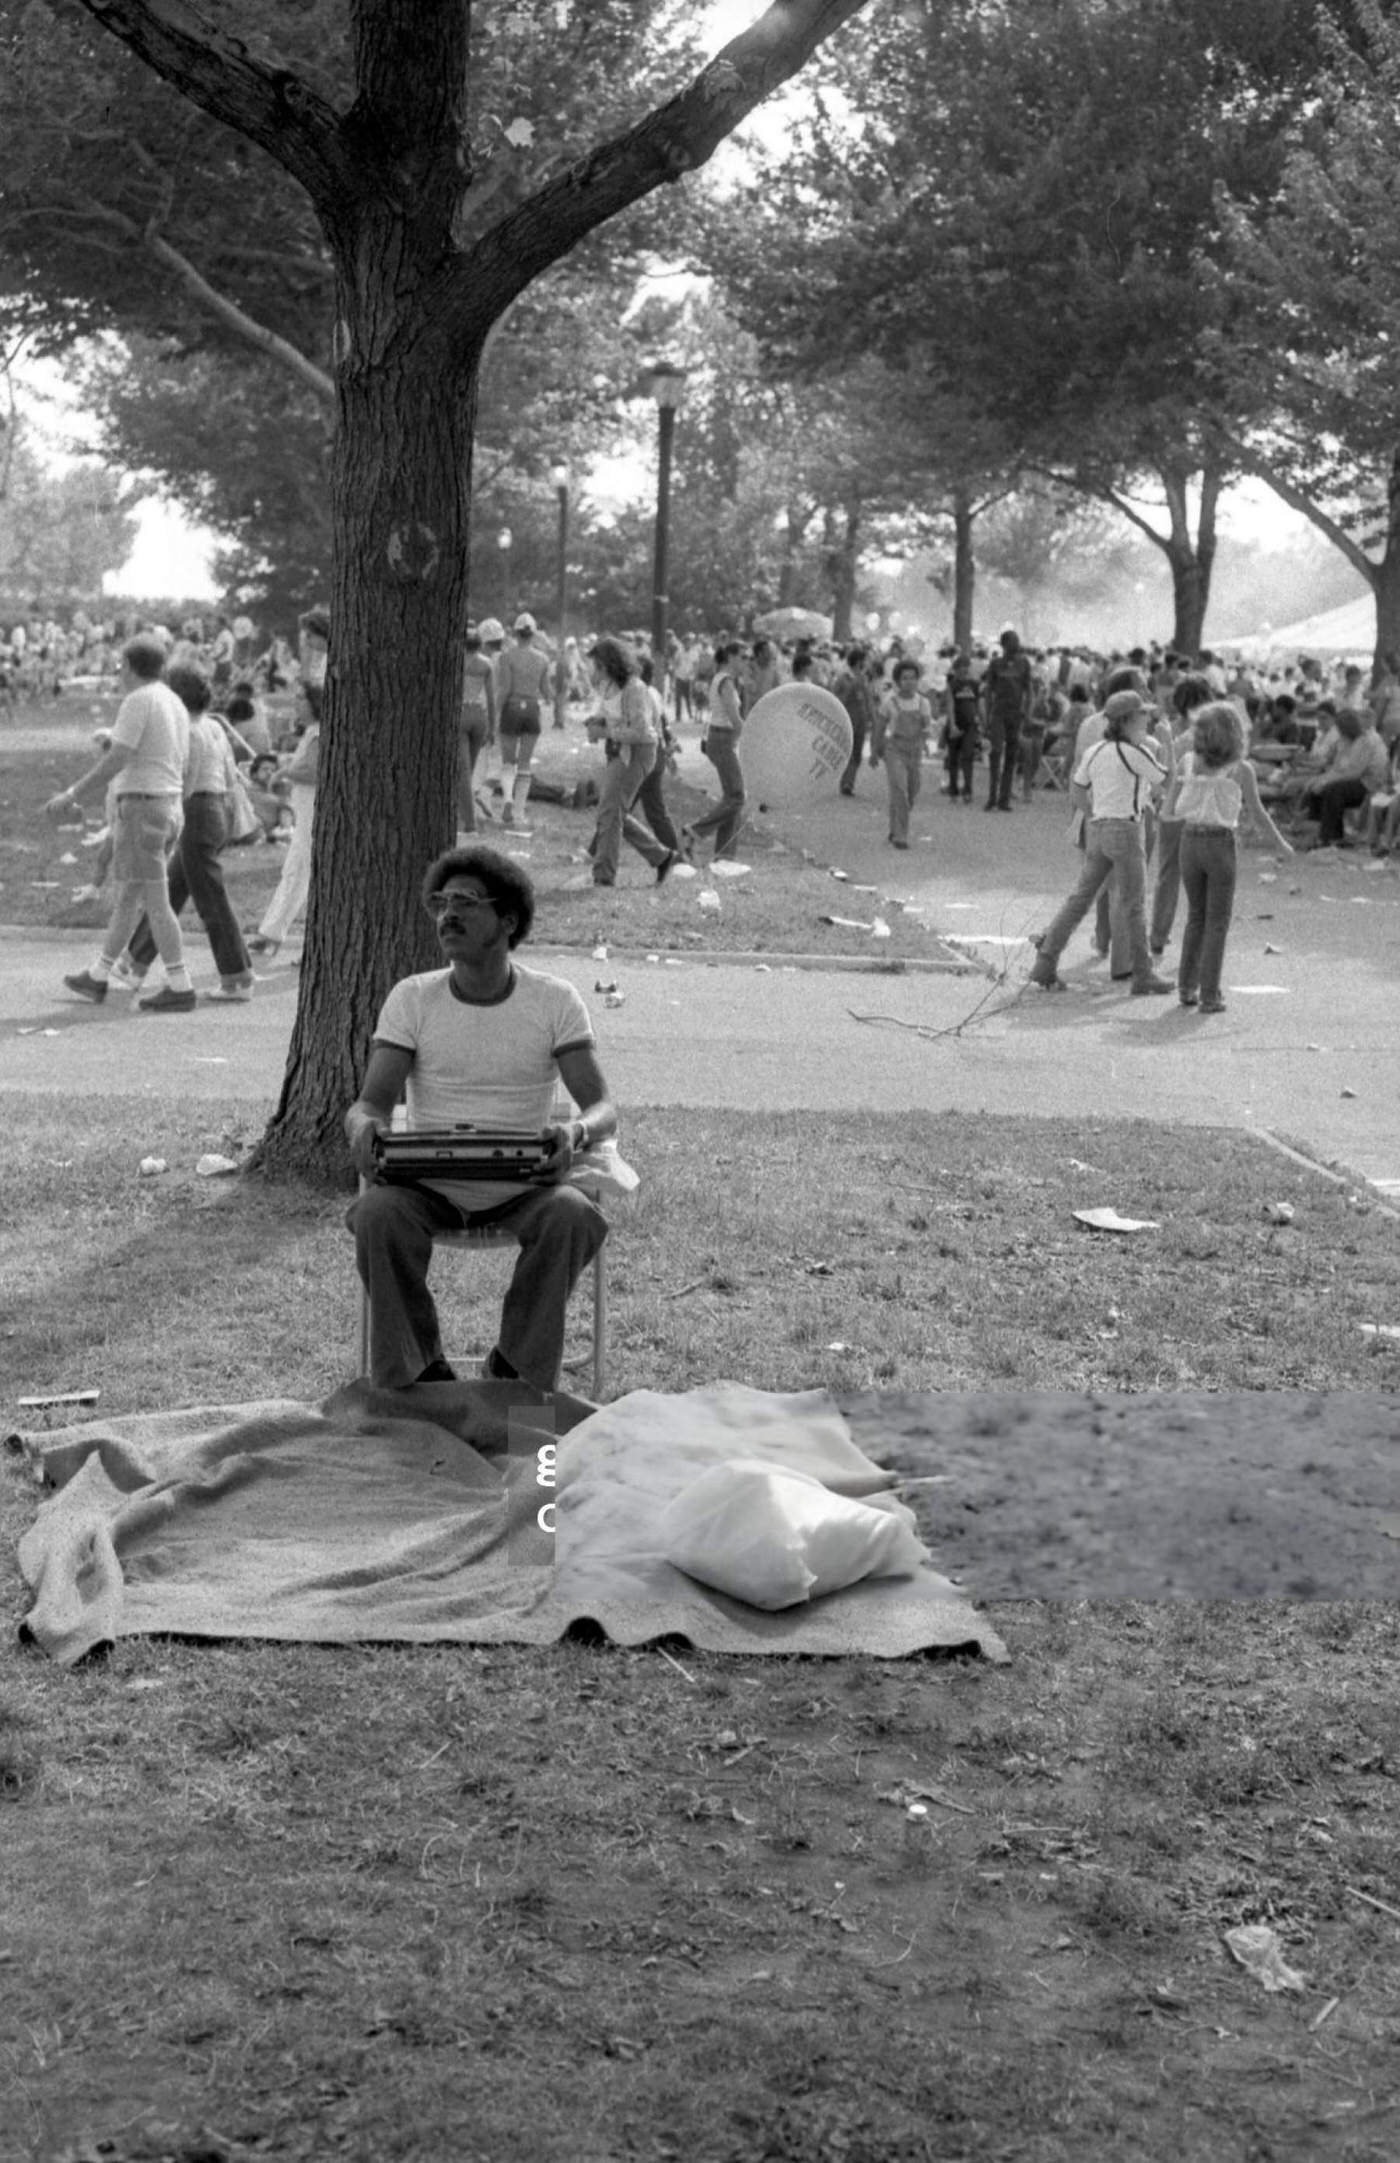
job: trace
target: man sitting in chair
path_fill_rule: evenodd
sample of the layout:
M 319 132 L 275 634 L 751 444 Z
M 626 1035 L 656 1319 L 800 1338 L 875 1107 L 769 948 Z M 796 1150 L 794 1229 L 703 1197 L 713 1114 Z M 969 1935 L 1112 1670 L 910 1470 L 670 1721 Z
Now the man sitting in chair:
M 530 879 L 512 860 L 488 846 L 472 845 L 449 850 L 430 866 L 421 889 L 448 967 L 396 983 L 381 1009 L 361 1094 L 346 1116 L 345 1129 L 356 1167 L 374 1181 L 377 1137 L 389 1131 L 395 1106 L 405 1092 L 410 1132 L 463 1125 L 541 1137 L 550 1147 L 542 1184 L 439 1180 L 410 1185 L 377 1183 L 365 1186 L 347 1216 L 370 1309 L 370 1380 L 388 1389 L 457 1378 L 444 1357 L 436 1307 L 427 1285 L 434 1233 L 483 1225 L 510 1233 L 521 1249 L 503 1307 L 499 1339 L 484 1365 L 488 1378 L 522 1378 L 546 1392 L 558 1387 L 567 1300 L 606 1236 L 606 1218 L 567 1178 L 578 1155 L 615 1133 L 617 1121 L 599 1065 L 588 1010 L 571 983 L 519 965 L 511 956 L 531 930 L 536 903 Z M 566 1125 L 549 1118 L 559 1078 L 582 1112 Z

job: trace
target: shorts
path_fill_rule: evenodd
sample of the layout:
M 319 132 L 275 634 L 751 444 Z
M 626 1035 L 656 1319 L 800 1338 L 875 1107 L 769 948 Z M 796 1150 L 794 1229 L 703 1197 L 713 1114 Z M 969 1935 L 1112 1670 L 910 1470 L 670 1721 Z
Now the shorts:
M 168 855 L 183 825 L 179 799 L 129 796 L 117 799 L 114 829 L 114 843 L 111 875 L 115 884 L 164 882 L 166 876 Z

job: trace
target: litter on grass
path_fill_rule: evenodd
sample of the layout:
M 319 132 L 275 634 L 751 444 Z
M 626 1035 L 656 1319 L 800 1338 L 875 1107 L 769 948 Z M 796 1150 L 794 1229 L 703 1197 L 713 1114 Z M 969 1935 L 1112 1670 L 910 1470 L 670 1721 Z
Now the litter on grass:
M 1113 1207 L 1097 1207 L 1073 1212 L 1075 1219 L 1090 1228 L 1124 1234 L 1141 1232 L 1152 1229 L 1161 1229 L 1158 1220 L 1136 1220 L 1123 1216 Z
M 211 1152 L 200 1156 L 195 1167 L 197 1175 L 208 1178 L 235 1174 L 239 1168 L 238 1163 L 233 1159 L 218 1153 Z
M 1370 1323 L 1363 1323 L 1358 1325 L 1361 1333 L 1368 1337 L 1400 1342 L 1400 1326 L 1390 1325 L 1377 1325 Z
M 1291 1225 L 1294 1221 L 1295 1215 L 1294 1206 L 1286 1202 L 1265 1203 L 1265 1213 L 1272 1222 L 1279 1225 Z
M 167 1171 L 168 1167 L 166 1160 L 155 1156 L 147 1156 L 141 1160 L 138 1169 L 138 1175 L 144 1178 L 157 1176 Z
M 1235 1959 L 1253 1975 L 1269 1993 L 1302 1992 L 1305 1986 L 1305 1975 L 1290 1967 L 1283 1959 L 1281 1942 L 1273 1928 L 1257 1923 L 1239 1926 L 1225 1933 L 1225 1944 Z
M 727 859 L 714 859 L 710 866 L 711 876 L 724 877 L 737 877 L 748 873 L 751 868 L 749 864 Z

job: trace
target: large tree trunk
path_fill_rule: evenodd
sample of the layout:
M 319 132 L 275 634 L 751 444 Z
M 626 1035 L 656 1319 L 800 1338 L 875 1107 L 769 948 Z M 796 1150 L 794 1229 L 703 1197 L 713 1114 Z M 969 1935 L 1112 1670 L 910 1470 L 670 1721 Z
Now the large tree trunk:
M 1207 461 L 1202 470 L 1200 507 L 1196 535 L 1191 534 L 1186 492 L 1187 473 L 1178 467 L 1162 470 L 1170 521 L 1170 534 L 1164 539 L 1155 535 L 1167 556 L 1172 578 L 1174 619 L 1172 645 L 1177 653 L 1195 657 L 1201 650 L 1217 543 L 1216 516 L 1221 480 L 1219 469 Z
M 404 330 L 406 268 L 372 230 L 361 248 L 358 295 L 343 281 L 338 297 L 340 319 L 350 330 L 350 356 L 339 369 L 332 622 L 301 992 L 279 1107 L 261 1143 L 260 1164 L 276 1174 L 349 1177 L 340 1121 L 358 1092 L 379 1005 L 397 978 L 438 964 L 437 945 L 417 898 L 426 863 L 454 840 L 456 731 L 466 624 L 471 452 L 480 347 L 443 352 L 425 304 L 418 336 Z
M 953 641 L 959 650 L 970 651 L 972 644 L 976 570 L 974 548 L 974 515 L 970 496 L 962 490 L 955 492 L 953 504 L 954 544 L 954 604 Z

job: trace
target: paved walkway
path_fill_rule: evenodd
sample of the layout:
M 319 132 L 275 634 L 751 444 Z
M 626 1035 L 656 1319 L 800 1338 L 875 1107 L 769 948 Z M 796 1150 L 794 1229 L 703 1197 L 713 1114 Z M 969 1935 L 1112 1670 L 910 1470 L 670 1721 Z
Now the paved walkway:
M 983 976 L 795 971 L 778 965 L 647 964 L 641 956 L 614 955 L 606 965 L 537 947 L 534 956 L 576 982 L 594 1008 L 605 1069 L 622 1104 L 895 1112 L 908 1109 L 1104 1115 L 1271 1129 L 1379 1184 L 1400 1181 L 1400 1132 L 1395 1081 L 1400 1034 L 1400 881 L 1351 855 L 1274 867 L 1269 858 L 1247 851 L 1226 970 L 1227 1013 L 1205 1020 L 1168 999 L 1134 1000 L 1090 962 L 1083 932 L 1063 964 L 1076 994 L 1053 999 L 1024 988 L 1028 935 L 1065 893 L 1076 870 L 1065 798 L 1045 795 L 1008 818 L 954 805 L 936 792 L 919 805 L 913 849 L 899 857 L 885 844 L 880 775 L 864 773 L 854 801 L 838 799 L 782 822 L 791 839 L 859 884 L 874 884 L 1011 969 L 1000 986 Z M 118 993 L 101 1010 L 74 1004 L 59 981 L 91 953 L 92 933 L 10 931 L 0 939 L 0 1088 L 273 1103 L 279 1087 L 297 991 L 294 967 L 279 956 L 248 1007 L 203 1006 L 194 1016 L 134 1017 Z M 831 900 L 844 914 L 873 914 L 871 895 L 846 902 L 834 880 Z M 593 990 L 599 976 L 619 981 L 624 1004 L 609 1009 Z M 196 975 L 209 978 L 195 939 Z

